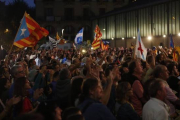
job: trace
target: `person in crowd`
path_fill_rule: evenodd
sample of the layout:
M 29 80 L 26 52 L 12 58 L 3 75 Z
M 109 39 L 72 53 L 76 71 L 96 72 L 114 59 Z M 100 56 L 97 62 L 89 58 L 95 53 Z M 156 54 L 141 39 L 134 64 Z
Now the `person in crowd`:
M 35 111 L 37 108 L 37 106 L 33 106 L 29 97 L 29 91 L 28 91 L 31 87 L 29 82 L 26 77 L 21 77 L 17 79 L 16 80 L 16 81 L 14 85 L 14 90 L 13 95 L 15 96 L 19 96 L 21 97 L 21 101 L 17 104 L 15 105 L 14 112 L 14 117 L 16 117 L 22 114 L 28 113 L 35 112 Z M 41 93 L 39 93 L 39 95 L 36 96 L 36 92 L 34 95 L 35 95 L 34 98 L 36 98 L 40 96 L 40 94 L 43 94 Z
M 144 83 L 149 79 L 152 77 L 153 70 L 155 67 L 155 59 L 153 55 L 151 55 L 147 57 L 147 63 L 148 63 L 150 67 L 147 71 L 145 75 L 145 77 L 144 77 L 142 82 Z
M 36 113 L 37 113 L 41 114 L 44 118 L 44 120 L 62 120 L 61 114 L 62 112 L 61 108 L 59 108 L 55 101 L 43 101 L 45 102 L 41 102 L 38 107 Z
M 21 77 L 25 77 L 26 76 L 22 66 L 20 65 L 16 65 L 12 67 L 11 71 L 11 75 L 13 79 L 13 82 L 9 90 L 9 98 L 12 98 L 13 96 L 14 84 L 16 80 L 17 79 Z
M 130 102 L 130 97 L 132 97 L 133 93 L 132 87 L 131 87 L 130 83 L 126 82 L 121 82 L 117 87 L 116 91 L 116 95 L 117 101 L 116 108 L 117 114 L 116 112 L 117 118 L 117 120 L 140 120 L 140 116 L 138 115 L 134 109 L 133 105 Z
M 71 90 L 71 95 L 70 99 L 72 107 L 73 106 L 77 106 L 78 104 L 79 99 L 78 99 L 81 93 L 81 87 L 84 80 L 82 77 L 78 76 L 73 78 L 72 77 Z
M 82 113 L 86 120 L 100 120 L 98 119 L 105 120 L 115 120 L 115 117 L 113 115 L 106 106 L 101 103 L 100 101 L 103 95 L 102 93 L 103 93 L 102 87 L 100 81 L 96 80 L 98 79 L 88 78 L 90 79 L 86 79 L 83 85 L 81 97 L 80 95 L 80 105 L 78 107 L 80 108 Z
M 166 66 L 162 65 L 157 65 L 154 70 L 153 73 L 153 77 L 159 79 L 163 81 L 166 86 L 165 87 L 165 88 L 167 92 L 166 97 L 166 101 L 165 101 L 168 105 L 170 108 L 170 113 L 171 117 L 177 117 L 177 114 L 175 108 L 176 104 L 178 106 L 180 105 L 180 101 L 177 97 L 173 92 L 171 88 L 169 86 L 167 82 L 167 80 L 169 77 L 169 72 Z
M 149 93 L 151 97 L 149 101 L 145 104 L 143 108 L 142 119 L 145 120 L 169 120 L 170 118 L 169 112 L 169 108 L 167 104 L 164 102 L 166 98 L 167 95 L 165 86 L 166 86 L 163 81 L 159 80 L 155 80 L 150 86 L 149 91 Z
M 37 54 L 36 60 L 35 58 L 36 65 L 40 67 L 42 63 L 40 58 L 40 54 Z
M 55 93 L 56 85 L 59 78 L 59 72 L 58 71 L 53 74 L 53 79 L 51 83 L 50 83 L 52 86 L 52 92 Z
M 28 65 L 29 71 L 34 68 L 32 67 L 36 65 L 35 59 L 30 59 Z
M 0 67 L 0 78 L 5 78 L 10 80 L 10 74 L 9 70 L 11 70 L 7 67 L 3 66 L 4 67 Z
M 143 97 L 144 91 L 143 87 L 142 80 L 143 69 L 140 61 L 139 60 L 136 60 L 132 61 L 129 65 L 129 74 L 128 79 L 127 79 L 130 84 L 132 85 L 133 91 L 133 96 L 131 97 L 131 101 L 133 105 L 135 110 L 138 114 L 140 117 L 142 114 L 142 110 L 143 106 L 146 102 L 145 98 Z
M 70 73 L 69 69 L 65 68 L 61 70 L 59 76 L 59 80 L 58 80 L 56 85 L 55 96 L 58 102 L 57 104 L 59 105 L 62 110 L 63 110 L 70 105 L 69 104 L 70 100 L 69 102 L 71 87 L 71 71 Z
M 179 91 L 180 79 L 178 79 L 179 75 L 179 72 L 175 63 L 171 63 L 167 65 L 167 68 L 169 72 L 169 79 L 168 77 L 167 82 L 171 89 L 175 92 L 178 92 L 176 94 L 177 98 L 179 95 Z
M 8 94 L 9 90 L 9 89 L 11 85 L 10 80 L 6 78 L 1 78 L 0 81 L 0 98 L 4 104 L 5 104 L 9 97 L 8 95 L 10 94 Z
M 34 84 L 33 89 L 35 90 L 39 88 L 44 88 L 46 86 L 47 80 L 48 79 L 47 76 L 47 66 L 46 65 L 42 65 L 41 64 L 40 69 L 34 79 Z
M 105 64 L 106 54 L 103 54 L 103 52 L 98 52 L 97 54 L 97 58 L 96 62 L 98 65 L 102 65 Z

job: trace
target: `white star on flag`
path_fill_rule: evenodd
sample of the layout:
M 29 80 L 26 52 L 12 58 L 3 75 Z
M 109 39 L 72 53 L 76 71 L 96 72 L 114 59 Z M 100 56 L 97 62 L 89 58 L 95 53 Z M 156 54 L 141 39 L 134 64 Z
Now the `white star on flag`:
M 22 33 L 21 32 L 21 36 L 25 34 L 26 29 L 21 29 Z

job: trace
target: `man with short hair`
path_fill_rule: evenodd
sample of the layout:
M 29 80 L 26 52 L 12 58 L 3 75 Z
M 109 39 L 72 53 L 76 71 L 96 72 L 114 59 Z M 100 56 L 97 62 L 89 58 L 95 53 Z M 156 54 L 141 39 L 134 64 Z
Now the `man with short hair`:
M 26 77 L 25 72 L 22 66 L 20 65 L 16 65 L 12 67 L 11 70 L 11 74 L 13 78 L 14 81 L 12 82 L 15 82 L 16 79 L 21 77 L 25 77 L 25 75 Z M 9 91 L 9 98 L 12 98 L 13 96 L 14 84 L 15 83 L 13 83 L 10 88 Z
M 165 102 L 169 105 L 170 109 L 170 113 L 171 117 L 175 117 L 177 116 L 176 112 L 174 104 L 175 105 L 176 105 L 180 106 L 180 101 L 178 97 L 177 99 L 177 97 L 173 92 L 171 88 L 169 86 L 167 82 L 167 80 L 169 77 L 169 72 L 166 66 L 162 65 L 157 65 L 154 70 L 153 73 L 154 78 L 157 78 L 163 82 L 164 82 L 166 91 L 167 92 L 166 96 L 166 100 Z
M 144 105 L 142 115 L 143 120 L 168 120 L 169 118 L 169 109 L 168 105 L 164 102 L 166 98 L 166 90 L 164 82 L 163 82 L 160 80 L 156 80 L 150 85 L 149 92 L 149 93 L 151 97 L 151 99 Z

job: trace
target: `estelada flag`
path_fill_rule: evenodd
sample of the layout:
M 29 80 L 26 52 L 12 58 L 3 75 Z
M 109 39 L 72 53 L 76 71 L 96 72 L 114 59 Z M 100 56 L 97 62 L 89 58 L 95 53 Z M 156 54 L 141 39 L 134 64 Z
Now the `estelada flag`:
M 101 39 L 101 49 L 104 50 L 108 50 L 109 45 L 105 45 L 103 41 Z
M 92 42 L 92 46 L 94 50 L 100 48 L 100 45 L 102 34 L 99 27 L 98 26 L 97 24 L 95 29 L 94 33 L 95 31 L 94 41 Z
M 35 46 L 39 40 L 43 37 L 48 35 L 49 33 L 46 29 L 42 27 L 32 18 L 25 12 L 25 13 L 21 21 L 21 23 L 17 33 L 13 44 L 18 47 L 20 48 L 29 47 Z

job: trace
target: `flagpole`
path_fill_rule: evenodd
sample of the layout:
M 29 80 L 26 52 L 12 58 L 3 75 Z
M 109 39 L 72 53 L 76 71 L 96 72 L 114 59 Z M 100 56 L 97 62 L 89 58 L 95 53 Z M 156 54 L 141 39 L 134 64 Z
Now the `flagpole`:
M 21 24 L 20 24 L 15 36 L 14 41 L 13 39 L 13 43 L 8 53 L 7 59 L 8 57 L 9 59 L 9 56 L 12 50 L 14 43 L 16 37 L 20 27 L 21 27 Z M 23 16 L 24 17 L 26 12 L 26 10 Z

